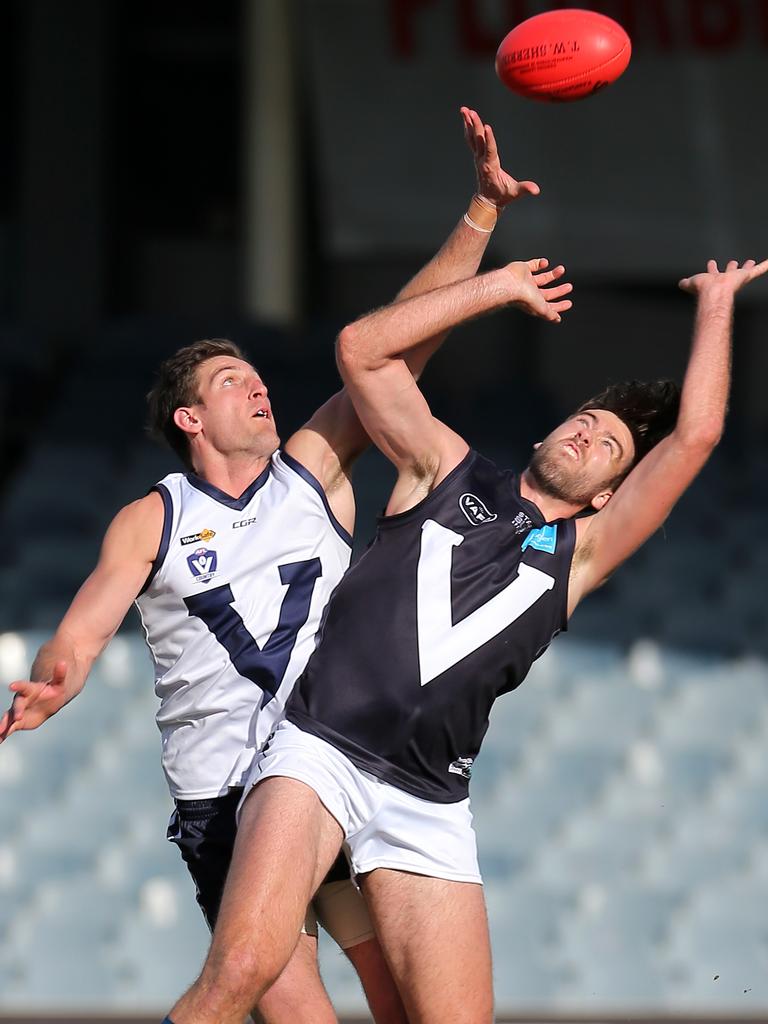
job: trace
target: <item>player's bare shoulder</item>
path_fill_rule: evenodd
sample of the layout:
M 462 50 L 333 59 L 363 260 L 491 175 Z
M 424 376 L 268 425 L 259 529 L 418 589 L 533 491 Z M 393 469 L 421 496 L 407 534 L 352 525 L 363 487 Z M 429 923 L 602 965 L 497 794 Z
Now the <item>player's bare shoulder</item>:
M 152 491 L 146 495 L 126 505 L 118 511 L 108 528 L 104 540 L 103 553 L 114 558 L 124 557 L 150 563 L 155 559 L 160 545 L 165 517 L 165 508 L 160 492 Z

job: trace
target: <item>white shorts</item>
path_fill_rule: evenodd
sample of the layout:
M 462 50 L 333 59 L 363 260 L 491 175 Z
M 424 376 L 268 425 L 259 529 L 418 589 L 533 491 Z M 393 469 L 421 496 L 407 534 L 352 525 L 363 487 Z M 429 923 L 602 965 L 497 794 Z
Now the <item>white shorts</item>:
M 387 868 L 456 881 L 482 884 L 477 858 L 476 842 L 468 799 L 455 803 L 437 803 L 413 796 L 356 767 L 343 753 L 325 741 L 305 732 L 286 720 L 282 720 L 262 752 L 256 757 L 245 783 L 244 799 L 252 787 L 271 776 L 287 777 L 303 782 L 312 789 L 343 829 L 353 871 L 357 876 L 377 868 Z

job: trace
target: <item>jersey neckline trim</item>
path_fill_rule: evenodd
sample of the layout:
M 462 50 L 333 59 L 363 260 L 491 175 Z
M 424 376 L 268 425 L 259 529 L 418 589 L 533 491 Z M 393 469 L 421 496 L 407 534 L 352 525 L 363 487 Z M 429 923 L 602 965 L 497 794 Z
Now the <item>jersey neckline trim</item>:
M 282 449 L 279 454 L 282 461 L 314 489 L 322 501 L 332 526 L 345 543 L 352 547 L 353 539 L 349 532 L 344 528 L 334 515 L 323 487 L 312 473 L 296 459 Z
M 535 503 L 521 495 L 521 480 L 522 474 L 515 473 L 513 476 L 513 485 L 515 496 L 518 501 L 525 511 L 534 515 L 539 520 L 533 525 L 539 527 L 547 524 L 547 521 L 539 508 Z M 557 522 L 560 520 L 552 520 L 551 522 Z
M 200 491 L 219 503 L 237 511 L 242 511 L 250 502 L 257 491 L 267 482 L 271 468 L 271 461 L 260 474 L 256 477 L 239 498 L 235 498 L 204 479 L 191 472 L 184 475 L 186 479 L 191 486 Z
M 148 576 L 138 596 L 142 595 L 147 591 L 163 564 L 169 548 L 172 528 L 173 512 L 173 503 L 169 492 L 166 486 L 160 483 L 149 489 L 151 494 L 153 490 L 161 495 L 164 508 L 164 516 L 160 544 Z

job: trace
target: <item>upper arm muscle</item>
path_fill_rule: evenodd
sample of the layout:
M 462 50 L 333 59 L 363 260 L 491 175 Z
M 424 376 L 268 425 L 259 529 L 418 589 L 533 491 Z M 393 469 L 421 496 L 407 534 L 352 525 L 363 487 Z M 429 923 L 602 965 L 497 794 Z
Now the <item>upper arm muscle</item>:
M 673 433 L 659 443 L 633 470 L 604 507 L 582 526 L 578 542 L 578 560 L 572 575 L 575 601 L 599 585 L 662 525 L 676 502 L 700 470 L 711 450 L 711 445 L 685 444 Z
M 118 628 L 133 601 L 138 595 L 148 575 L 159 547 L 164 515 L 162 500 L 157 493 L 153 492 L 144 498 L 127 506 L 120 511 L 110 525 L 105 536 L 97 565 L 80 588 L 58 629 L 67 635 L 75 647 L 86 657 L 94 658 L 100 652 Z

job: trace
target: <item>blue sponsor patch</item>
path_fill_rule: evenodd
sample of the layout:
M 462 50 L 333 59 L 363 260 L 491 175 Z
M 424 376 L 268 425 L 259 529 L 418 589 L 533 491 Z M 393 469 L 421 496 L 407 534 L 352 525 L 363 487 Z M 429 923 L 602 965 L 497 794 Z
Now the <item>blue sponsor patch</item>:
M 557 538 L 557 524 L 544 526 L 530 531 L 526 537 L 522 545 L 522 551 L 525 551 L 529 546 L 535 549 L 551 554 L 555 553 Z

